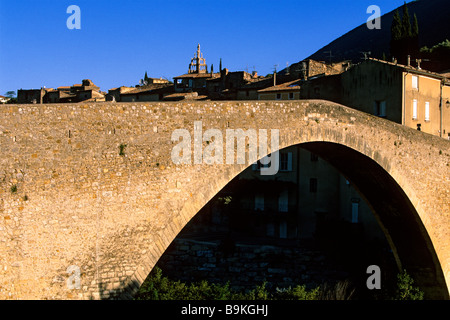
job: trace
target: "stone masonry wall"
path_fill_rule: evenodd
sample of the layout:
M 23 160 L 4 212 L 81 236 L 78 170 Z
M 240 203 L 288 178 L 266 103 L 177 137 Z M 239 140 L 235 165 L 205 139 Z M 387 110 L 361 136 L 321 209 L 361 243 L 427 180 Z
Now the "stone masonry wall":
M 248 165 L 174 165 L 170 156 L 175 143 L 170 140 L 174 129 L 185 128 L 192 134 L 194 121 L 202 121 L 204 129 L 214 128 L 224 131 L 228 128 L 280 129 L 280 148 L 312 141 L 325 141 L 347 146 L 374 160 L 392 176 L 407 196 L 418 213 L 407 218 L 418 225 L 422 222 L 429 238 L 426 248 L 436 249 L 437 265 L 441 265 L 448 284 L 450 277 L 449 189 L 449 141 L 418 132 L 349 108 L 324 101 L 263 102 L 259 101 L 226 101 L 222 102 L 138 103 L 102 103 L 46 105 L 4 105 L 0 110 L 0 299 L 70 299 L 131 298 L 174 238 L 192 217 L 219 191 Z M 71 266 L 80 271 L 80 286 L 73 287 L 67 282 L 74 279 Z M 121 144 L 125 153 L 119 155 Z

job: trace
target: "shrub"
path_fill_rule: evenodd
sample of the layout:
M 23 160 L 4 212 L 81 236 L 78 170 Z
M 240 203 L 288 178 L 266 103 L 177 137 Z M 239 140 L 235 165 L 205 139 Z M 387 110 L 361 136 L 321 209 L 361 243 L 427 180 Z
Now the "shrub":
M 276 299 L 279 300 L 317 300 L 319 297 L 319 287 L 316 288 L 310 291 L 307 291 L 306 286 L 302 285 L 298 285 L 294 287 L 285 288 L 279 289 L 281 288 L 276 288 Z
M 414 282 L 413 278 L 407 273 L 406 269 L 402 271 L 404 272 L 397 275 L 397 287 L 395 295 L 393 300 L 423 300 L 425 294 L 417 287 L 413 286 Z

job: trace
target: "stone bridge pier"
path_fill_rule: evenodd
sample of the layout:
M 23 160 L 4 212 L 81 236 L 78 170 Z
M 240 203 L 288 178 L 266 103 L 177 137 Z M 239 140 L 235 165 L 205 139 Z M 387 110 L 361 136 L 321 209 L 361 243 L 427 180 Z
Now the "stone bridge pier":
M 211 143 L 208 137 L 195 137 L 194 122 L 201 121 L 203 130 L 217 129 L 225 135 L 227 129 L 254 129 L 279 130 L 279 149 L 299 144 L 327 160 L 345 175 L 357 188 L 372 208 L 391 245 L 399 266 L 414 275 L 428 298 L 448 299 L 450 279 L 450 166 L 450 142 L 331 102 L 311 100 L 281 102 L 247 101 L 148 103 L 108 103 L 33 105 L 4 105 L 0 110 L 0 299 L 96 299 L 131 298 L 174 238 L 194 215 L 230 181 L 251 164 L 211 164 L 203 163 L 174 164 L 171 154 L 177 142 L 170 139 L 175 129 L 186 129 L 190 132 L 192 147 L 201 142 L 204 149 Z

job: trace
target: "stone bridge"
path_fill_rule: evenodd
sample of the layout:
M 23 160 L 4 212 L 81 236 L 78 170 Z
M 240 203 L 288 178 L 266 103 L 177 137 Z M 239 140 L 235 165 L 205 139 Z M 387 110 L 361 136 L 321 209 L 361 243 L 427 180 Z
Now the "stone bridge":
M 173 164 L 171 152 L 176 143 L 170 139 L 174 130 L 184 128 L 193 134 L 195 121 L 202 121 L 203 130 L 210 129 L 279 129 L 281 148 L 299 144 L 329 161 L 353 183 L 372 208 L 390 243 L 399 267 L 407 270 L 415 276 L 429 298 L 448 298 L 450 279 L 450 173 L 450 142 L 331 102 L 312 100 L 281 102 L 249 101 L 153 103 L 108 103 L 41 105 L 3 105 L 0 111 L 0 299 L 88 299 L 131 298 L 171 242 L 191 218 L 230 181 L 250 164 Z

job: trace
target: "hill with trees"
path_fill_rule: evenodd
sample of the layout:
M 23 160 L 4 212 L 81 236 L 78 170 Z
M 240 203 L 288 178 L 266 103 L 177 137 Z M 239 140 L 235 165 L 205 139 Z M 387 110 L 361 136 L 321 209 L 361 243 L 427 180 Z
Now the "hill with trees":
M 400 63 L 406 63 L 407 55 L 410 54 L 412 63 L 417 58 L 423 59 L 421 65 L 424 69 L 439 72 L 450 69 L 450 48 L 448 39 L 450 39 L 450 6 L 448 0 L 416 0 L 383 15 L 381 19 L 381 29 L 369 29 L 365 23 L 345 34 L 319 50 L 307 58 L 322 61 L 330 61 L 330 52 L 332 53 L 331 61 L 336 62 L 351 59 L 353 63 L 357 63 L 364 59 L 364 53 L 370 52 L 369 56 L 376 58 L 390 60 L 394 57 Z

